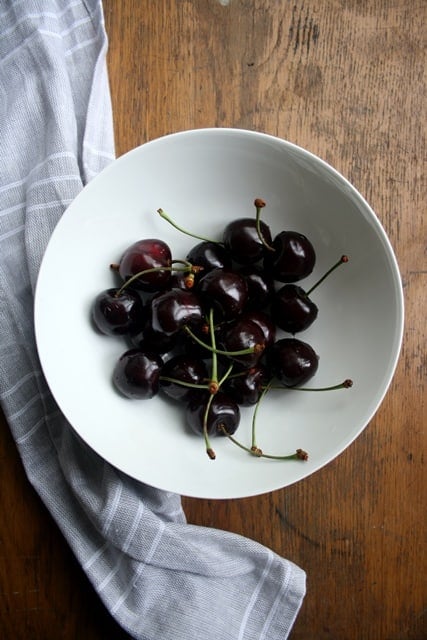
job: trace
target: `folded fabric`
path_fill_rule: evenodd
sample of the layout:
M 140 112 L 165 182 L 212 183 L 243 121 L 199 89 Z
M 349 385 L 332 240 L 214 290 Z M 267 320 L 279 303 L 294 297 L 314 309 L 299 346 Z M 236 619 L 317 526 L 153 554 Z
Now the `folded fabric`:
M 121 626 L 134 638 L 152 640 L 196 640 L 204 639 L 275 640 L 287 638 L 305 593 L 305 574 L 301 569 L 254 541 L 234 534 L 187 524 L 178 495 L 163 492 L 134 480 L 110 465 L 85 445 L 66 421 L 50 393 L 42 373 L 35 345 L 33 318 L 34 291 L 40 264 L 50 236 L 63 212 L 89 180 L 114 159 L 113 126 L 106 63 L 107 40 L 104 27 L 102 3 L 98 0 L 0 0 L 0 88 L 1 92 L 0 145 L 0 399 L 28 477 L 58 525 L 102 601 Z

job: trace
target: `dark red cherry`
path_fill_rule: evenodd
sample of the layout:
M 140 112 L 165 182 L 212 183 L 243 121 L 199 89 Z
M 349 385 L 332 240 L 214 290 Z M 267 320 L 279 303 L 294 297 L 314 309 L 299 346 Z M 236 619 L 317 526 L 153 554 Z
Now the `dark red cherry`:
M 246 309 L 263 309 L 269 305 L 275 290 L 273 278 L 271 276 L 266 270 L 256 266 L 251 265 L 247 265 L 240 268 L 238 271 L 245 278 L 248 288 L 248 297 L 246 305 Z
M 152 353 L 147 353 L 136 349 L 132 349 L 127 351 L 120 357 L 115 366 L 113 373 L 113 383 L 120 392 L 127 397 L 133 399 L 150 399 L 158 393 L 159 389 L 159 378 L 161 369 L 163 362 L 159 355 Z
M 312 272 L 314 267 L 316 258 L 313 246 L 306 236 L 300 233 L 293 231 L 281 231 L 274 239 L 272 245 L 274 251 L 265 253 L 264 267 L 271 270 L 271 275 L 277 280 L 281 282 L 295 282 L 304 278 Z
M 186 260 L 192 264 L 202 267 L 201 276 L 215 268 L 230 269 L 232 265 L 232 261 L 230 255 L 224 247 L 218 243 L 210 241 L 203 241 L 193 247 L 186 256 Z
M 253 406 L 259 399 L 264 386 L 268 381 L 267 369 L 260 363 L 255 366 L 250 368 L 229 376 L 223 384 L 221 388 L 227 394 L 238 404 L 242 406 Z
M 314 302 L 310 299 L 304 289 L 297 285 L 293 284 L 286 284 L 277 291 L 274 296 L 271 307 L 271 316 L 277 326 L 283 330 L 293 334 L 300 332 L 308 328 L 315 320 L 318 314 L 318 308 Z
M 269 350 L 267 356 L 268 366 L 275 377 L 285 386 L 290 387 L 302 384 L 314 376 L 318 368 L 318 363 L 319 359 L 313 348 L 309 344 L 295 338 L 284 338 L 275 342 Z
M 143 321 L 143 304 L 138 294 L 130 290 L 124 290 L 119 293 L 120 290 L 116 288 L 111 288 L 98 294 L 93 302 L 91 310 L 91 316 L 96 327 L 105 335 L 125 335 L 136 331 Z
M 170 247 L 163 241 L 158 239 L 144 239 L 136 242 L 129 247 L 124 253 L 120 261 L 118 270 L 122 279 L 126 281 L 136 274 L 149 269 L 157 269 L 155 271 L 142 275 L 132 282 L 132 286 L 142 291 L 151 292 L 162 290 L 168 285 L 171 275 L 170 269 L 172 260 Z
M 220 428 L 224 427 L 229 434 L 233 434 L 238 428 L 240 421 L 240 410 L 237 404 L 222 391 L 218 391 L 213 397 L 207 416 L 207 431 L 209 435 L 224 435 Z M 185 414 L 187 423 L 192 430 L 197 434 L 202 434 L 204 430 L 204 418 L 210 394 L 207 392 L 192 397 L 187 405 Z
M 147 305 L 148 312 L 144 322 L 140 330 L 131 336 L 131 343 L 137 348 L 143 351 L 155 352 L 162 355 L 170 352 L 178 346 L 178 333 L 176 333 L 169 335 L 153 329 L 151 319 L 151 309 L 149 305 Z
M 243 313 L 241 317 L 242 320 L 247 320 L 254 323 L 260 327 L 263 333 L 264 339 L 265 348 L 271 345 L 275 341 L 276 337 L 276 326 L 269 314 L 262 310 L 258 311 L 254 310 L 250 310 Z
M 260 326 L 245 316 L 237 319 L 231 322 L 221 331 L 221 335 L 218 346 L 223 350 L 229 352 L 235 352 L 245 350 L 253 350 L 249 353 L 238 355 L 228 355 L 230 359 L 239 363 L 249 368 L 256 365 L 263 354 L 265 348 L 266 342 L 263 330 Z
M 199 293 L 204 304 L 208 308 L 213 307 L 217 314 L 219 320 L 235 318 L 242 312 L 246 304 L 248 292 L 247 285 L 244 277 L 233 271 L 220 269 L 214 269 L 202 277 L 197 286 L 197 292 Z
M 191 384 L 207 384 L 208 376 L 207 368 L 204 361 L 189 356 L 185 354 L 180 354 L 173 357 L 164 364 L 161 373 L 160 382 L 162 391 L 167 395 L 175 400 L 184 401 L 188 401 L 193 394 L 200 391 L 190 386 L 184 386 Z M 166 378 L 175 380 L 180 382 L 175 382 Z
M 190 290 L 184 290 L 176 288 L 164 292 L 154 296 L 151 302 L 151 318 L 152 328 L 156 331 L 169 335 L 175 334 L 185 325 L 197 324 L 201 321 L 203 316 L 201 306 L 198 297 Z
M 240 264 L 252 264 L 261 260 L 264 256 L 266 252 L 266 248 L 262 241 L 258 232 L 256 220 L 253 218 L 238 218 L 227 224 L 223 233 L 223 242 L 225 247 L 236 262 Z M 260 230 L 262 237 L 268 245 L 271 243 L 271 233 L 269 227 L 262 221 L 260 221 Z

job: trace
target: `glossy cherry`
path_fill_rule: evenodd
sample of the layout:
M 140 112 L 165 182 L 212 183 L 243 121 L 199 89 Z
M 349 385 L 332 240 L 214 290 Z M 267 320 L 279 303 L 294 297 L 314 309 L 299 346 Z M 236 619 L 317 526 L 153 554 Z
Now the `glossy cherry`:
M 342 255 L 339 260 L 332 265 L 314 285 L 307 291 L 301 287 L 292 283 L 286 284 L 275 293 L 272 300 L 271 309 L 271 317 L 278 327 L 293 334 L 307 329 L 314 321 L 317 317 L 318 313 L 318 306 L 312 301 L 310 296 L 314 290 L 341 265 L 346 264 L 349 260 L 348 255 Z
M 162 331 L 157 331 L 152 327 L 151 313 L 151 309 L 150 305 L 147 305 L 147 309 L 146 317 L 139 331 L 130 336 L 131 343 L 137 348 L 143 351 L 152 351 L 161 355 L 168 353 L 175 349 L 178 345 L 179 340 L 178 333 L 167 334 Z
M 184 354 L 180 354 L 171 358 L 163 365 L 161 373 L 160 382 L 161 388 L 164 393 L 175 400 L 183 401 L 187 401 L 196 393 L 201 392 L 190 385 L 198 385 L 207 384 L 208 377 L 208 373 L 206 365 L 204 361 Z
M 274 251 L 265 253 L 264 267 L 269 270 L 274 279 L 283 282 L 296 282 L 308 276 L 313 270 L 316 258 L 313 246 L 306 236 L 300 233 L 293 231 L 284 230 L 275 237 L 272 244 Z
M 275 342 L 268 351 L 267 358 L 268 365 L 271 371 L 274 375 L 284 386 L 291 387 L 303 384 L 315 375 L 318 368 L 319 359 L 313 348 L 307 343 L 295 338 L 282 338 Z
M 240 406 L 251 406 L 257 403 L 263 390 L 263 386 L 268 382 L 268 373 L 266 367 L 258 363 L 257 365 L 234 374 L 234 373 L 226 379 L 221 388 Z
M 213 307 L 216 311 L 218 320 L 229 319 L 237 317 L 244 309 L 247 301 L 248 291 L 246 281 L 243 276 L 231 270 L 217 269 L 213 269 L 201 278 L 197 286 L 197 291 L 207 308 Z
M 137 293 L 130 290 L 121 291 L 116 288 L 110 288 L 98 294 L 93 302 L 91 309 L 91 316 L 94 323 L 100 332 L 106 335 L 125 335 L 135 332 L 142 325 L 144 313 L 142 300 Z
M 229 352 L 236 352 L 244 350 L 252 350 L 251 352 L 239 355 L 230 355 L 229 358 L 247 367 L 255 366 L 264 352 L 266 341 L 262 328 L 248 317 L 239 317 L 239 318 L 225 326 L 220 336 L 219 343 L 221 350 Z
M 238 405 L 228 395 L 219 390 L 213 397 L 207 392 L 192 397 L 188 403 L 185 412 L 187 424 L 195 433 L 201 435 L 204 431 L 204 420 L 208 401 L 210 401 L 210 405 L 207 417 L 206 430 L 209 435 L 223 435 L 221 429 L 223 426 L 230 435 L 236 432 L 240 422 L 240 410 Z
M 171 275 L 170 269 L 172 262 L 171 250 L 165 242 L 159 239 L 152 239 L 150 238 L 137 241 L 128 247 L 122 256 L 118 268 L 119 273 L 124 282 L 141 272 L 153 269 L 155 270 L 140 276 L 132 282 L 132 286 L 140 290 L 148 292 L 152 292 L 164 289 L 168 285 Z
M 132 349 L 127 351 L 120 357 L 115 366 L 113 373 L 113 383 L 118 390 L 125 396 L 131 399 L 150 399 L 158 393 L 159 389 L 159 377 L 163 362 L 161 358 L 158 354 L 144 352 L 137 349 Z
M 303 288 L 297 285 L 291 283 L 283 286 L 275 293 L 271 306 L 271 317 L 279 328 L 292 334 L 300 332 L 308 328 L 315 320 L 318 314 L 318 307 L 309 297 Z
M 151 322 L 153 330 L 169 335 L 174 334 L 181 330 L 184 325 L 195 324 L 201 322 L 203 316 L 199 298 L 190 290 L 186 290 L 175 288 L 154 296 L 151 302 Z
M 273 344 L 276 338 L 276 326 L 270 315 L 264 311 L 260 310 L 249 310 L 251 311 L 246 311 L 242 314 L 241 319 L 249 321 L 259 326 L 263 333 L 264 339 L 264 344 L 266 348 Z
M 268 271 L 257 266 L 251 265 L 247 265 L 239 268 L 237 272 L 245 277 L 248 289 L 248 296 L 246 304 L 246 309 L 254 309 L 258 310 L 266 308 L 270 303 L 274 294 L 275 289 L 274 280 Z
M 225 247 L 236 262 L 240 264 L 252 264 L 263 259 L 266 252 L 266 247 L 260 237 L 260 232 L 262 237 L 267 244 L 271 244 L 271 233 L 268 225 L 261 221 L 259 222 L 259 232 L 255 218 L 238 218 L 227 224 L 223 233 L 223 242 Z
M 231 269 L 232 263 L 230 255 L 223 245 L 216 242 L 208 241 L 202 241 L 193 247 L 187 254 L 186 259 L 192 264 L 202 267 L 203 269 L 199 275 L 202 276 L 213 269 L 219 268 L 222 269 Z

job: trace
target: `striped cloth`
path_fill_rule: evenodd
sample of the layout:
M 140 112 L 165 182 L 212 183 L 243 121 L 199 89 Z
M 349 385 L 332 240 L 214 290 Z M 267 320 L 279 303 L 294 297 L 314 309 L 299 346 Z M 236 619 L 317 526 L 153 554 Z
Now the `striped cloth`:
M 46 385 L 36 353 L 33 322 L 33 295 L 40 263 L 48 241 L 61 214 L 88 181 L 115 157 L 110 99 L 106 66 L 106 40 L 101 0 L 0 0 L 0 299 L 0 399 L 28 477 L 58 525 L 102 601 L 121 626 L 134 638 L 149 640 L 282 640 L 288 636 L 305 592 L 305 572 L 254 541 L 231 533 L 187 524 L 179 496 L 162 492 L 137 482 L 106 463 L 81 441 L 64 419 Z

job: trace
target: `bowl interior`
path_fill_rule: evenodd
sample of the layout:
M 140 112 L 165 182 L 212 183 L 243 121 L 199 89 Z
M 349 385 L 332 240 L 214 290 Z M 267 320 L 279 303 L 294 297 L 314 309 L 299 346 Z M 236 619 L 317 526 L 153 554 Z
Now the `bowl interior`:
M 368 423 L 384 397 L 395 369 L 402 337 L 403 311 L 401 281 L 392 248 L 376 216 L 358 192 L 332 168 L 300 147 L 264 134 L 230 129 L 209 129 L 179 133 L 147 143 L 116 160 L 83 190 L 64 214 L 51 239 L 42 264 L 36 294 L 36 335 L 42 365 L 49 385 L 64 414 L 83 439 L 103 457 L 133 477 L 157 487 L 190 496 L 213 498 L 227 498 L 254 495 L 292 484 L 323 466 L 345 449 Z M 125 350 L 123 340 L 97 335 L 89 323 L 89 310 L 96 293 L 113 285 L 109 264 L 118 261 L 128 245 L 141 238 L 158 237 L 169 243 L 175 258 L 183 258 L 196 241 L 178 232 L 155 213 L 161 206 L 179 224 L 201 234 L 218 239 L 229 220 L 254 214 L 253 199 L 261 196 L 268 203 L 262 214 L 274 235 L 283 229 L 293 229 L 310 237 L 318 256 L 313 274 L 299 284 L 309 287 L 344 253 L 351 259 L 312 294 L 320 312 L 314 325 L 297 337 L 312 344 L 320 358 L 319 369 L 310 386 L 325 386 L 351 377 L 355 383 L 351 390 L 325 393 L 301 393 L 289 390 L 271 393 L 262 405 L 258 417 L 259 446 L 271 453 L 290 453 L 300 446 L 311 454 L 308 462 L 279 462 L 253 458 L 220 437 L 215 440 L 217 459 L 213 462 L 206 457 L 202 440 L 186 432 L 182 408 L 161 398 L 140 402 L 120 398 L 111 386 L 111 372 L 117 358 Z M 252 410 L 243 409 L 238 437 L 249 444 Z M 54 290 L 57 302 L 51 304 Z

